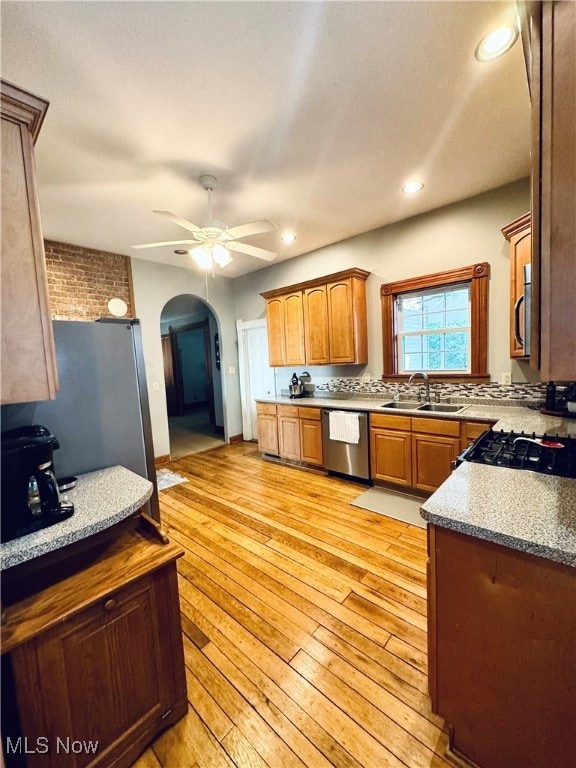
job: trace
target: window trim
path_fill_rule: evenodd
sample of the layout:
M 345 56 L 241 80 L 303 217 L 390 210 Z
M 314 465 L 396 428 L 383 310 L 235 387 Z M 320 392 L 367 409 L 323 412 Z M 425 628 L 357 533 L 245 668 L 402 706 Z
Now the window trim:
M 448 381 L 463 380 L 490 380 L 487 368 L 488 356 L 488 280 L 490 272 L 489 263 L 483 262 L 460 268 L 381 285 L 383 348 L 383 378 L 409 379 L 410 374 L 398 374 L 398 351 L 396 341 L 396 302 L 398 295 L 419 290 L 438 287 L 447 287 L 453 284 L 465 282 L 470 282 L 471 342 L 471 360 L 470 373 L 449 373 L 429 374 L 431 379 Z

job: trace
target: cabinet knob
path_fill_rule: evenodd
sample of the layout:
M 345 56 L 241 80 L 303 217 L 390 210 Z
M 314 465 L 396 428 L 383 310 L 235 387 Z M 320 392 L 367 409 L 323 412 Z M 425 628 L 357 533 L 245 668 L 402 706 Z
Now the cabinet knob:
M 110 611 L 116 607 L 117 603 L 116 599 L 112 598 L 105 601 L 104 606 L 104 610 L 109 611 Z

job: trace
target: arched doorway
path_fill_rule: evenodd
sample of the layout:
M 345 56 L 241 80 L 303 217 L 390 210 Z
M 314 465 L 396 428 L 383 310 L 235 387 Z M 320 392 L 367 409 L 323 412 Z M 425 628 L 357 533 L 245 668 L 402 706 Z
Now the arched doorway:
M 169 300 L 163 308 L 160 321 L 169 429 L 171 460 L 224 444 L 224 428 L 219 349 L 219 339 L 217 318 L 211 308 L 202 300 L 192 294 L 182 294 Z

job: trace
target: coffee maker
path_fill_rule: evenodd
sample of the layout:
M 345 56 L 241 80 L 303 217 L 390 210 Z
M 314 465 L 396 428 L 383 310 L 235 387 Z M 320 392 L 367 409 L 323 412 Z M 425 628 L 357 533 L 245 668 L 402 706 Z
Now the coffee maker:
M 53 451 L 59 448 L 58 440 L 46 427 L 39 425 L 19 427 L 1 434 L 1 517 L 0 540 L 5 542 L 47 527 L 71 516 L 74 512 L 74 505 L 70 502 L 61 500 L 57 481 L 54 474 Z

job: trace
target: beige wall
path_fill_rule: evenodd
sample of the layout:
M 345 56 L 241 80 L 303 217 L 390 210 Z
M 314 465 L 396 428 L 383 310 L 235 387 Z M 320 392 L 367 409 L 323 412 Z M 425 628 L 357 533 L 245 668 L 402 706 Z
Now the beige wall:
M 162 310 L 170 299 L 184 295 L 206 300 L 206 285 L 205 274 L 193 269 L 184 269 L 136 259 L 132 259 L 132 270 L 136 315 L 141 322 L 155 456 L 166 456 L 170 450 L 161 340 L 161 318 Z M 208 279 L 210 307 L 217 320 L 221 354 L 221 376 L 224 430 L 227 439 L 242 433 L 242 425 L 238 368 L 238 357 L 232 280 L 218 276 Z
M 382 345 L 380 284 L 486 261 L 490 263 L 491 273 L 489 296 L 489 371 L 493 381 L 500 381 L 503 372 L 512 372 L 513 381 L 537 381 L 538 377 L 525 364 L 511 361 L 509 355 L 509 257 L 508 244 L 501 232 L 501 228 L 529 210 L 529 180 L 525 179 L 483 194 L 333 245 L 234 280 L 237 318 L 248 320 L 264 317 L 264 302 L 260 292 L 310 279 L 351 267 L 369 270 L 368 290 L 369 364 L 366 368 L 375 378 L 382 375 Z M 327 375 L 358 375 L 363 369 L 340 366 L 320 370 Z

